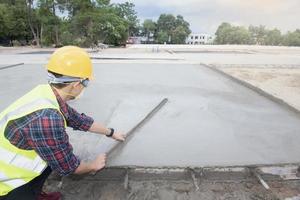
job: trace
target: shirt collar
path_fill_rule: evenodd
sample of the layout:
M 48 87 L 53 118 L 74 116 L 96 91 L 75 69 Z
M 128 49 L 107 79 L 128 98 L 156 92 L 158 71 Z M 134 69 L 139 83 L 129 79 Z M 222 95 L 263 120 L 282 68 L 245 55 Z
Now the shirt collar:
M 60 110 L 63 114 L 65 117 L 66 118 L 68 118 L 68 114 L 69 115 L 67 107 L 68 107 L 67 103 L 64 101 L 56 90 L 55 88 L 51 87 L 55 95 L 59 105 L 60 109 Z

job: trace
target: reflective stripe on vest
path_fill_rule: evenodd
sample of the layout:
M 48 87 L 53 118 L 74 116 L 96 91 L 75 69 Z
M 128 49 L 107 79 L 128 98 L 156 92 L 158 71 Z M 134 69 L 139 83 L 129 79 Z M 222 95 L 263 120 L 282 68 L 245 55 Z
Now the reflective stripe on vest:
M 0 182 L 2 182 L 2 183 L 7 185 L 11 188 L 16 188 L 21 186 L 25 184 L 27 183 L 24 180 L 20 179 L 14 179 L 12 180 L 8 178 L 10 177 L 7 177 L 4 173 L 0 172 Z
M 24 150 L 20 149 L 13 145 L 5 138 L 4 133 L 6 127 L 9 121 L 25 116 L 38 110 L 50 108 L 58 110 L 60 112 L 58 103 L 56 97 L 53 92 L 49 85 L 40 85 L 19 99 L 10 106 L 4 111 L 0 115 L 0 196 L 6 195 L 8 193 L 12 190 L 25 184 L 41 174 L 47 165 L 34 150 Z M 66 127 L 66 120 L 65 125 Z
M 30 111 L 35 110 L 35 108 L 38 108 L 46 104 L 51 104 L 55 106 L 55 102 L 52 101 L 48 99 L 37 99 L 25 105 L 24 105 L 16 110 L 14 110 L 6 114 L 0 121 L 0 127 L 6 126 L 5 125 L 5 124 L 8 120 L 13 118 L 19 115 Z
M 36 173 L 39 173 L 44 169 L 45 165 L 44 161 L 38 156 L 33 160 L 30 159 L 26 157 L 9 151 L 4 148 L 0 147 L 0 154 L 5 155 L 5 157 L 1 156 L 0 159 L 3 162 L 9 165 L 14 165 L 12 166 L 19 167 L 25 169 L 29 171 L 32 171 Z

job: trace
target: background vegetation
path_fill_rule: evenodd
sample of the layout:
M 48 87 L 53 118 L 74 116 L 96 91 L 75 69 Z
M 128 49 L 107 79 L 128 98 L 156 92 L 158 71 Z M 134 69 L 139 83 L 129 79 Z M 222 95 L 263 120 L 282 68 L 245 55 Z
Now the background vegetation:
M 246 28 L 242 26 L 233 26 L 228 23 L 222 23 L 218 28 L 216 32 L 215 44 L 242 44 L 269 45 L 273 45 L 296 46 L 300 46 L 300 29 L 298 29 L 293 32 L 287 32 L 286 34 L 282 34 L 280 30 L 276 29 L 269 30 L 264 26 L 250 26 Z
M 102 43 L 114 45 L 124 45 L 129 36 L 139 36 L 153 30 L 155 33 L 156 41 L 160 42 L 177 43 L 184 43 L 186 37 L 190 32 L 188 23 L 180 16 L 175 17 L 172 15 L 162 14 L 157 23 L 152 27 L 145 22 L 145 27 L 140 26 L 134 4 L 128 2 L 116 4 L 111 4 L 109 0 L 1 0 L 0 7 L 0 44 L 9 46 L 34 44 L 40 46 L 59 46 L 71 44 L 87 47 L 93 46 Z
M 1 0 L 0 7 L 0 45 L 13 46 L 26 45 L 49 46 L 76 45 L 86 47 L 92 47 L 102 43 L 119 46 L 126 44 L 128 37 L 144 36 L 144 43 L 153 43 L 184 44 L 187 37 L 191 32 L 189 23 L 180 15 L 175 16 L 171 14 L 161 14 L 157 21 L 146 19 L 142 24 L 138 19 L 134 4 L 129 2 L 113 4 L 108 0 Z M 234 26 L 228 23 L 222 23 L 218 28 L 216 32 L 215 44 L 240 44 L 273 45 L 300 46 L 300 30 L 283 34 L 277 29 L 269 30 L 262 26 L 251 26 L 247 28 L 240 26 Z

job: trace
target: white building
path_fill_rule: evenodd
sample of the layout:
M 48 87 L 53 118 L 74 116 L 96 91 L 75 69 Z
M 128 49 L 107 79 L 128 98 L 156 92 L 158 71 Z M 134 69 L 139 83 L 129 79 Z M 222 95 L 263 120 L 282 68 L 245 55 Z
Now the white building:
M 212 44 L 214 39 L 214 37 L 212 35 L 199 33 L 193 33 L 191 34 L 190 34 L 186 40 L 186 44 L 196 45 L 205 44 Z

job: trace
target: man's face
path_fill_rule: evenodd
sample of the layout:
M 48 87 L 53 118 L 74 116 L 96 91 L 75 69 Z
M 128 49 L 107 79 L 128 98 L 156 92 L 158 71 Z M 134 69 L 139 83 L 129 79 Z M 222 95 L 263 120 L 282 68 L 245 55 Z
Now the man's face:
M 82 93 L 84 89 L 84 86 L 78 81 L 79 82 L 74 82 L 70 84 L 71 88 L 69 94 L 70 92 L 70 100 L 73 100 L 78 98 Z

